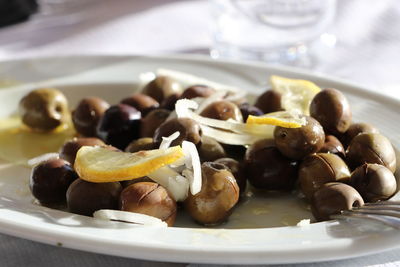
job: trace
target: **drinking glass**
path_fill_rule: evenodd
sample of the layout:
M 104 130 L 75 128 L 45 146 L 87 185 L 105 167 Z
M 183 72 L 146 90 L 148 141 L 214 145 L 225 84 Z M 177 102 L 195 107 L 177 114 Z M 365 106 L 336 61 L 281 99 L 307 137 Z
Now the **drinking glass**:
M 213 58 L 234 58 L 265 61 L 275 63 L 306 66 L 312 64 L 312 55 L 318 55 L 318 51 L 314 51 L 324 46 L 333 47 L 336 41 L 335 36 L 328 34 L 326 30 L 332 22 L 335 14 L 336 0 L 211 0 L 212 12 L 215 22 L 212 28 L 213 44 L 210 53 Z

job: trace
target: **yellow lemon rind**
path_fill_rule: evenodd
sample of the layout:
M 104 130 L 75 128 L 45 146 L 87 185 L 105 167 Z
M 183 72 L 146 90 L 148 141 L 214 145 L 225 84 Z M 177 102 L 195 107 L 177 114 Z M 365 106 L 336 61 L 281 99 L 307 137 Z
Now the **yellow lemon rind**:
M 79 150 L 78 152 L 74 167 L 80 178 L 87 181 L 92 182 L 98 183 L 107 182 L 113 182 L 120 181 L 129 180 L 142 177 L 147 175 L 152 172 L 162 167 L 173 163 L 177 160 L 184 156 L 183 152 L 181 147 L 177 146 L 176 147 L 172 147 L 166 150 L 164 155 L 158 156 L 148 160 L 144 163 L 130 167 L 119 169 L 113 169 L 109 171 L 102 170 L 98 170 L 94 169 L 89 166 L 84 166 L 84 164 L 79 156 Z M 122 151 L 117 153 L 123 153 Z
M 302 124 L 294 122 L 283 121 L 279 119 L 275 118 L 267 117 L 259 117 L 251 115 L 250 114 L 246 122 L 246 123 L 251 125 L 252 124 L 265 124 L 283 127 L 286 128 L 298 128 L 302 127 Z

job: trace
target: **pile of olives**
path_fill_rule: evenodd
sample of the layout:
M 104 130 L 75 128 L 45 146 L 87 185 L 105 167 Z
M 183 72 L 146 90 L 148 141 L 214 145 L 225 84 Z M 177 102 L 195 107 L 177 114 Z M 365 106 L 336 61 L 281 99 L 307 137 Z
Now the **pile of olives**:
M 347 99 L 340 91 L 333 89 L 324 89 L 313 98 L 310 107 L 310 116 L 304 115 L 306 124 L 299 128 L 276 127 L 273 139 L 260 140 L 247 147 L 222 144 L 210 137 L 203 135 L 201 125 L 193 119 L 170 116 L 177 100 L 185 98 L 210 97 L 216 90 L 202 84 L 183 89 L 179 83 L 169 77 L 159 76 L 145 86 L 142 91 L 122 99 L 118 104 L 111 105 L 101 98 L 89 97 L 82 99 L 70 114 L 66 99 L 60 91 L 53 89 L 42 89 L 31 92 L 20 101 L 22 121 L 35 131 L 52 131 L 70 118 L 78 134 L 75 138 L 66 142 L 60 150 L 60 158 L 47 160 L 34 167 L 30 179 L 30 188 L 34 197 L 44 205 L 65 203 L 71 212 L 89 216 L 98 209 L 115 209 L 141 213 L 157 217 L 173 226 L 177 213 L 183 209 L 197 222 L 204 225 L 213 225 L 225 222 L 246 190 L 277 191 L 290 191 L 298 189 L 304 196 L 303 201 L 310 201 L 313 214 L 316 220 L 328 220 L 330 215 L 370 202 L 388 199 L 397 192 L 397 183 L 393 173 L 396 169 L 396 155 L 390 141 L 369 124 L 352 122 L 352 113 Z M 179 145 L 185 140 L 194 143 L 198 149 L 202 164 L 202 187 L 200 192 L 194 195 L 189 192 L 183 205 L 179 205 L 165 188 L 146 177 L 125 182 L 91 183 L 79 178 L 73 167 L 77 151 L 83 146 L 103 146 L 116 151 L 136 152 L 158 148 L 163 137 L 170 135 L 177 131 L 181 134 L 171 145 Z M 280 93 L 269 89 L 258 97 L 254 105 L 246 102 L 236 103 L 225 100 L 215 101 L 201 111 L 201 116 L 219 120 L 232 120 L 243 122 L 250 115 L 257 115 L 282 110 Z

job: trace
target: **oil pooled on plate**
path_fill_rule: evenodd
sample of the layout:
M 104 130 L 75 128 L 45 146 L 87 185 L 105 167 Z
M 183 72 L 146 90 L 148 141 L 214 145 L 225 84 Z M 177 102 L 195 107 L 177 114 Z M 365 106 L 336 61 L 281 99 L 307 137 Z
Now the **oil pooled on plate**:
M 71 125 L 69 124 L 57 129 L 50 133 L 46 133 L 34 132 L 22 124 L 20 117 L 16 116 L 0 119 L 0 159 L 12 163 L 20 165 L 27 165 L 27 161 L 30 159 L 46 153 L 58 152 L 59 150 L 66 140 L 70 139 L 75 135 L 75 131 Z

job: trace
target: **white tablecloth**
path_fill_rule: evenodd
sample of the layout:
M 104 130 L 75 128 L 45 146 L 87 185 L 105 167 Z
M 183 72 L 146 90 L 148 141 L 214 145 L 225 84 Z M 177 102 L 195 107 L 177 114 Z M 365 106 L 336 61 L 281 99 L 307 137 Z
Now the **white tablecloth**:
M 207 53 L 212 39 L 209 34 L 209 27 L 212 21 L 207 5 L 208 1 L 134 0 L 89 0 L 92 4 L 84 8 L 76 8 L 82 13 L 65 16 L 62 21 L 50 16 L 39 16 L 26 23 L 0 29 L 0 60 L 66 54 L 152 54 L 175 53 Z M 338 37 L 338 45 L 312 68 L 317 71 L 351 80 L 394 97 L 400 98 L 400 52 L 400 2 L 395 0 L 366 1 L 362 0 L 339 0 L 337 15 L 334 25 L 328 31 Z M 0 234 L 0 266 L 134 266 L 178 266 L 178 264 L 158 263 L 100 255 L 45 245 Z M 324 266 L 400 266 L 400 250 L 396 249 L 385 253 L 347 260 L 317 264 Z

